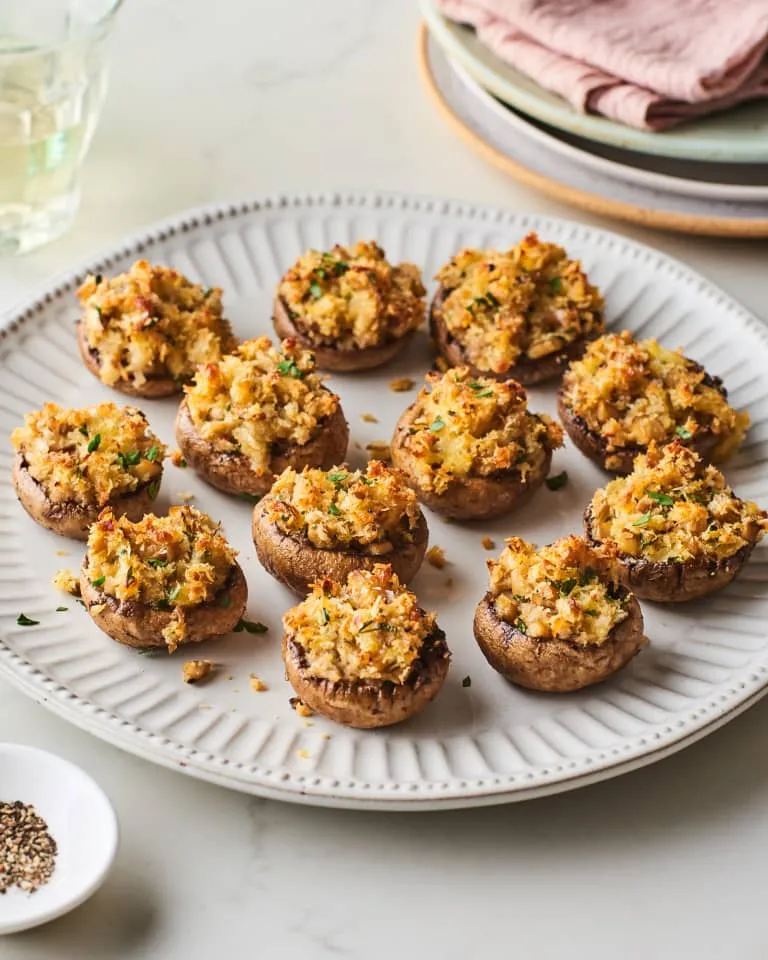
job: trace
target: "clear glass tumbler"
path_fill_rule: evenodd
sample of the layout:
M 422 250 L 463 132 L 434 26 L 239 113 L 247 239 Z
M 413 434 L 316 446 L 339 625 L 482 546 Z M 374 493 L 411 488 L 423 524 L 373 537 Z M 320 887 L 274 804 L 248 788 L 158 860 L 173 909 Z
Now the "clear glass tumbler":
M 0 256 L 28 251 L 64 233 L 71 224 L 79 203 L 79 174 L 103 104 L 106 88 L 106 42 L 121 0 L 0 0 Z

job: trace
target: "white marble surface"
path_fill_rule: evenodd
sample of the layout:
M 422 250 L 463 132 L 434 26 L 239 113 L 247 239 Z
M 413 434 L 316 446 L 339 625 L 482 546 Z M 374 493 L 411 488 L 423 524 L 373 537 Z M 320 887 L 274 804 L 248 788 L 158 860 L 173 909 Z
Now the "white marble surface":
M 122 827 L 122 845 L 113 874 L 93 900 L 62 921 L 0 942 L 2 960 L 102 960 L 140 958 L 170 960 L 261 955 L 271 958 L 424 957 L 512 956 L 540 960 L 767 957 L 768 935 L 764 902 L 768 871 L 768 767 L 763 726 L 768 720 L 765 702 L 712 737 L 655 767 L 576 793 L 517 806 L 447 814 L 383 815 L 335 812 L 250 799 L 149 766 L 69 727 L 0 681 L 0 739 L 39 745 L 78 762 L 102 784 L 115 803 Z M 5 308 L 57 270 L 152 220 L 201 202 L 290 190 L 372 188 L 441 194 L 584 218 L 574 211 L 517 187 L 471 154 L 436 116 L 418 82 L 415 36 L 417 14 L 409 0 L 218 0 L 128 0 L 115 40 L 112 92 L 86 169 L 84 206 L 73 233 L 58 243 L 22 260 L 0 263 L 0 306 Z M 687 260 L 764 315 L 766 244 L 673 237 L 620 225 L 615 228 Z

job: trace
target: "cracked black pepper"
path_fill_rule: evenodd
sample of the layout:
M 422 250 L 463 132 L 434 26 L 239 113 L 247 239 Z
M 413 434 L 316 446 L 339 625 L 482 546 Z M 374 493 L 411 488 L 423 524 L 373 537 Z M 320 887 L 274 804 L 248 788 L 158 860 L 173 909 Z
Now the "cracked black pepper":
M 10 888 L 15 886 L 28 893 L 33 893 L 50 880 L 54 871 L 57 848 L 56 842 L 50 834 L 46 823 L 38 814 L 32 805 L 16 802 L 0 802 L 0 894 L 5 894 Z

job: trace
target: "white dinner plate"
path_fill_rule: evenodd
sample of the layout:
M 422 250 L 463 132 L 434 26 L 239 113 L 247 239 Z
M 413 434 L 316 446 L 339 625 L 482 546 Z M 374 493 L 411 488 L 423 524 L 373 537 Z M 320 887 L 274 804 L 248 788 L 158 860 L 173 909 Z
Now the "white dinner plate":
M 623 182 L 661 192 L 715 201 L 743 201 L 764 204 L 768 214 L 768 164 L 749 165 L 701 163 L 657 157 L 596 143 L 555 129 L 545 128 L 522 115 L 490 94 L 458 62 L 448 59 L 447 63 L 471 95 L 508 126 L 511 136 L 528 138 L 550 152 L 584 168 Z M 726 177 L 735 178 L 726 183 L 708 178 Z M 744 171 L 746 183 L 737 182 L 740 170 Z
M 460 525 L 428 514 L 431 542 L 444 548 L 449 563 L 442 571 L 426 564 L 412 584 L 425 607 L 435 609 L 454 655 L 449 680 L 433 704 L 409 723 L 377 731 L 353 731 L 316 717 L 306 720 L 292 711 L 279 651 L 281 615 L 295 600 L 259 567 L 249 535 L 250 506 L 204 485 L 192 472 L 167 465 L 158 510 L 190 492 L 196 505 L 218 519 L 239 551 L 250 589 L 248 616 L 270 626 L 263 636 L 243 632 L 197 646 L 193 653 L 221 664 L 217 676 L 208 685 L 185 687 L 180 674 L 186 652 L 148 657 L 114 643 L 92 625 L 79 605 L 52 590 L 50 578 L 61 565 L 78 568 L 84 548 L 41 529 L 19 508 L 10 481 L 11 451 L 6 441 L 0 452 L 0 670 L 38 700 L 94 734 L 158 763 L 244 791 L 305 803 L 391 809 L 467 806 L 521 799 L 569 788 L 652 761 L 721 724 L 765 692 L 768 675 L 767 549 L 760 547 L 738 581 L 709 601 L 677 607 L 643 604 L 649 643 L 630 666 L 606 684 L 571 695 L 541 695 L 511 686 L 489 668 L 472 639 L 472 614 L 486 587 L 484 536 L 493 537 L 498 553 L 506 535 L 520 535 L 541 544 L 580 528 L 582 509 L 605 477 L 570 445 L 555 454 L 552 472 L 568 471 L 569 484 L 554 493 L 544 487 L 524 512 L 490 523 Z M 151 229 L 86 265 L 95 272 L 116 273 L 140 257 L 171 265 L 207 285 L 221 285 L 227 312 L 241 338 L 269 332 L 272 291 L 281 273 L 304 249 L 375 237 L 394 261 L 405 257 L 423 267 L 427 278 L 462 245 L 508 247 L 533 229 L 579 258 L 606 295 L 608 323 L 682 348 L 725 380 L 735 405 L 749 409 L 755 422 L 744 449 L 728 468 L 728 476 L 741 494 L 767 504 L 768 403 L 763 372 L 768 366 L 768 333 L 741 306 L 683 264 L 618 235 L 562 220 L 463 203 L 387 195 L 285 197 L 193 212 Z M 69 406 L 121 398 L 98 383 L 79 361 L 72 327 L 79 310 L 73 292 L 86 271 L 83 264 L 5 320 L 0 336 L 0 430 L 4 435 L 47 399 Z M 427 338 L 421 335 L 406 357 L 373 374 L 332 377 L 351 427 L 350 462 L 360 464 L 367 443 L 389 439 L 398 415 L 416 394 L 391 392 L 390 380 L 407 375 L 420 382 L 431 361 Z M 172 424 L 177 402 L 171 399 L 140 404 L 161 438 L 173 446 Z M 555 413 L 554 386 L 529 391 L 531 409 Z M 267 683 L 267 692 L 254 693 L 248 685 L 252 671 Z M 25 628 L 15 622 L 21 612 L 41 623 Z M 365 412 L 377 415 L 379 424 L 362 421 Z
M 597 213 L 661 228 L 693 233 L 730 236 L 768 236 L 768 200 L 724 191 L 718 197 L 698 195 L 695 185 L 683 190 L 677 189 L 670 176 L 651 184 L 642 176 L 627 178 L 625 167 L 596 156 L 590 164 L 570 145 L 557 141 L 535 125 L 515 120 L 508 109 L 487 93 L 450 58 L 426 29 L 422 28 L 420 43 L 422 75 L 429 91 L 439 108 L 470 145 L 497 166 L 517 179 L 564 201 Z

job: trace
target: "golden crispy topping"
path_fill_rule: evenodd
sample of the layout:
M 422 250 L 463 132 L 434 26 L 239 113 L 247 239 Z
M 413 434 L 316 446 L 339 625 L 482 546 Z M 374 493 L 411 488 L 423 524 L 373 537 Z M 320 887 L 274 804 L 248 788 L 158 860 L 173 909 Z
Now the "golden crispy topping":
M 405 682 L 422 652 L 424 642 L 435 629 L 435 615 L 421 610 L 414 594 L 403 587 L 389 565 L 376 563 L 372 571 L 352 571 L 344 585 L 325 579 L 315 584 L 306 599 L 286 613 L 283 619 L 285 630 L 302 647 L 308 675 L 333 681 L 388 680 L 394 683 Z
M 546 415 L 532 414 L 527 409 L 527 396 L 522 386 L 513 380 L 503 382 L 473 377 L 467 367 L 457 367 L 442 375 L 431 373 L 427 375 L 427 386 L 420 391 L 415 402 L 416 415 L 403 442 L 404 447 L 415 459 L 414 468 L 423 487 L 442 493 L 458 478 L 470 476 L 490 476 L 501 471 L 515 471 L 523 482 L 530 472 L 537 472 L 548 451 L 562 445 L 562 429 Z
M 313 712 L 299 697 L 292 697 L 288 700 L 290 705 L 298 715 L 306 718 L 314 715 Z
M 374 556 L 385 556 L 400 544 L 413 542 L 421 514 L 415 493 L 406 485 L 403 475 L 397 470 L 380 461 L 369 461 L 365 471 L 337 467 L 329 471 L 305 468 L 301 474 L 289 467 L 278 477 L 264 501 L 267 517 L 284 533 L 290 536 L 306 538 L 313 546 L 324 549 L 345 548 L 361 548 Z
M 180 380 L 189 380 L 197 364 L 215 360 L 234 345 L 229 322 L 222 317 L 221 290 L 217 288 L 204 289 L 170 268 L 150 265 L 146 260 L 139 260 L 125 273 L 113 278 L 89 275 L 77 292 L 84 310 L 82 320 L 89 347 L 98 352 L 100 363 L 100 379 L 109 386 L 124 378 L 140 385 L 150 376 L 171 376 Z
M 487 550 L 494 550 L 496 545 L 494 540 L 490 536 L 486 536 L 482 538 L 481 545 Z
M 389 386 L 393 392 L 406 392 L 410 390 L 415 386 L 415 382 L 412 378 L 406 377 L 401 377 L 391 380 Z
M 762 539 L 768 529 L 768 514 L 752 502 L 744 501 L 735 496 L 722 474 L 713 466 L 704 464 L 694 452 L 676 441 L 662 449 L 651 443 L 647 454 L 636 457 L 633 472 L 626 477 L 615 480 L 596 492 L 592 500 L 592 532 L 596 539 L 615 544 L 620 553 L 657 562 L 684 562 L 697 559 L 727 559 L 744 547 Z
M 590 284 L 578 261 L 568 259 L 565 250 L 555 244 L 541 242 L 532 232 L 521 243 L 505 252 L 464 249 L 439 271 L 436 277 L 447 293 L 440 311 L 449 332 L 463 347 L 468 360 L 477 368 L 503 374 L 522 359 L 536 360 L 560 351 L 573 341 L 602 331 L 604 301 L 598 290 Z
M 166 447 L 152 432 L 143 413 L 135 408 L 109 402 L 81 409 L 64 409 L 50 402 L 40 410 L 25 415 L 25 426 L 14 429 L 10 441 L 23 458 L 29 473 L 43 488 L 49 499 L 57 503 L 72 502 L 88 506 L 103 506 L 113 497 L 127 495 L 146 485 L 159 484 Z
M 497 561 L 488 561 L 490 576 L 490 592 L 497 614 L 522 632 L 533 638 L 566 640 L 577 645 L 603 644 L 615 626 L 627 617 L 627 600 L 618 598 L 616 591 L 618 585 L 616 560 L 606 551 L 598 552 L 577 536 L 568 536 L 538 550 L 535 546 L 519 538 L 507 539 L 507 546 Z
M 232 574 L 236 555 L 220 531 L 220 527 L 210 517 L 190 506 L 171 506 L 166 518 L 148 514 L 135 524 L 123 517 L 117 518 L 108 507 L 90 528 L 87 551 L 87 571 L 92 583 L 107 595 L 121 601 L 136 601 L 160 609 L 173 611 L 171 623 L 162 633 L 171 651 L 186 637 L 185 610 L 215 601 Z
M 250 687 L 253 692 L 263 692 L 268 689 L 266 684 L 255 674 L 251 673 L 249 679 Z
M 441 547 L 435 544 L 429 548 L 426 554 L 426 559 L 429 564 L 437 569 L 443 569 L 447 562 L 445 552 Z
M 212 672 L 215 666 L 213 661 L 206 659 L 195 659 L 184 662 L 182 671 L 184 683 L 194 684 L 205 680 Z
M 285 339 L 279 352 L 266 336 L 243 342 L 235 352 L 222 358 L 219 362 L 203 364 L 198 368 L 192 385 L 185 388 L 190 415 L 198 434 L 218 450 L 229 453 L 239 453 L 248 458 L 255 473 L 260 476 L 269 472 L 271 447 L 277 443 L 302 446 L 314 438 L 321 429 L 322 422 L 336 412 L 339 406 L 339 397 L 322 387 L 323 379 L 315 371 L 314 355 L 300 348 L 296 340 Z
M 563 398 L 567 406 L 586 421 L 587 426 L 606 440 L 608 452 L 634 446 L 646 447 L 651 441 L 666 443 L 678 437 L 690 441 L 702 430 L 712 431 L 719 440 L 712 459 L 721 460 L 733 454 L 742 442 L 749 424 L 749 416 L 730 407 L 717 381 L 711 381 L 700 366 L 677 351 L 666 350 L 655 340 L 635 341 L 630 332 L 603 336 L 590 345 L 582 359 L 572 363 L 563 378 Z M 609 470 L 617 464 L 606 461 Z
M 80 580 L 70 568 L 65 568 L 57 571 L 52 579 L 52 586 L 56 589 L 76 597 L 80 596 Z
M 359 242 L 352 248 L 336 245 L 330 252 L 309 251 L 290 268 L 278 286 L 278 295 L 283 299 L 295 324 L 314 344 L 343 349 L 367 349 L 401 337 L 422 324 L 425 314 L 425 293 L 419 268 L 409 262 L 394 266 L 387 262 L 384 252 L 375 242 Z

